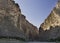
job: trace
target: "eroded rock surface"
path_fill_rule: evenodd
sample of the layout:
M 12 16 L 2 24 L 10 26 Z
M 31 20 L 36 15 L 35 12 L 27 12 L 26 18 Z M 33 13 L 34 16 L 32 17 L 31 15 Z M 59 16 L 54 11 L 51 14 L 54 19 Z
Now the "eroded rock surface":
M 13 1 L 15 0 L 0 0 L 0 36 L 4 36 L 8 37 L 6 36 L 11 37 L 18 37 L 26 39 L 28 41 L 32 41 L 36 40 L 34 41 L 38 40 L 37 37 L 38 39 L 38 35 L 39 33 L 36 26 L 33 25 L 27 21 L 25 16 L 21 13 L 21 9 L 20 9 L 18 4 Z
M 55 39 L 59 37 L 60 37 L 60 0 L 58 0 L 58 4 L 57 2 L 56 7 L 54 7 L 54 8 L 51 12 L 49 16 L 48 15 L 47 19 L 45 19 L 44 23 L 42 23 L 39 30 L 40 36 L 41 39 L 39 40 L 46 41 L 47 41 L 51 39 Z

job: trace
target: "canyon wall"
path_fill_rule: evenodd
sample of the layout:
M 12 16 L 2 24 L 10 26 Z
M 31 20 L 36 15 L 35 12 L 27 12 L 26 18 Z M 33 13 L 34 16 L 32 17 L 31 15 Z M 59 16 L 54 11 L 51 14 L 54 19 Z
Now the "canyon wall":
M 44 23 L 41 24 L 39 31 L 40 37 L 41 39 L 39 40 L 46 41 L 47 41 L 51 39 L 55 39 L 59 37 L 60 37 L 60 0 L 58 0 L 58 4 L 57 2 L 56 7 L 54 7 L 54 8 L 51 12 L 49 16 L 48 15 L 47 19 L 45 19 Z
M 9 37 L 17 37 L 25 39 L 27 41 L 34 41 L 38 40 L 37 37 L 38 39 L 38 35 L 39 33 L 37 27 L 28 22 L 29 21 L 25 19 L 27 18 L 21 13 L 21 10 L 18 4 L 13 1 L 15 0 L 0 0 L 0 36 Z

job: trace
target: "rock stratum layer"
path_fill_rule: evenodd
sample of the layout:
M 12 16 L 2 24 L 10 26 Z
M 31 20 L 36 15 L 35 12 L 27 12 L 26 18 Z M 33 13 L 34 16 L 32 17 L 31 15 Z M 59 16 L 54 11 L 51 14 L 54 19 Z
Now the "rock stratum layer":
M 59 37 L 60 37 L 60 0 L 58 0 L 58 4 L 57 2 L 56 7 L 54 7 L 54 8 L 51 12 L 50 14 L 44 22 L 45 23 L 42 23 L 39 30 L 40 38 L 41 41 L 47 41 L 52 39 L 56 39 L 55 40 Z
M 27 40 L 25 41 L 34 41 L 35 40 L 36 41 L 38 37 L 39 31 L 38 33 L 37 27 L 28 22 L 25 18 L 26 18 L 23 14 L 22 16 L 21 10 L 22 9 L 20 9 L 18 4 L 13 1 L 15 0 L 0 0 L 0 36 L 9 37 L 17 37 L 22 38 Z

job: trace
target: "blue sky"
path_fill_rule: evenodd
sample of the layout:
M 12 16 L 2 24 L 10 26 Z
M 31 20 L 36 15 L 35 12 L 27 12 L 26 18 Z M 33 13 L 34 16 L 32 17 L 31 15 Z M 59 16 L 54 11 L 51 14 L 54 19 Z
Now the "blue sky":
M 57 1 L 58 0 L 15 0 L 17 4 L 18 2 L 19 5 L 23 15 L 25 15 L 27 20 L 31 23 L 39 28 L 41 23 L 45 22 L 44 21 L 50 13 L 54 6 L 55 8 Z

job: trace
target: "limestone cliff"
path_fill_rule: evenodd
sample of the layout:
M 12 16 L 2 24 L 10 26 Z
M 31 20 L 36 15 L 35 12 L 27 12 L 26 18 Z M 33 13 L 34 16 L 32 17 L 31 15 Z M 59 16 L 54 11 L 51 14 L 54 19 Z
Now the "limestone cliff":
M 18 3 L 17 5 L 14 1 L 10 0 L 0 0 L 0 34 L 1 32 L 0 36 L 2 36 L 6 37 L 4 36 L 9 37 L 16 37 L 25 38 L 23 31 L 19 28 L 18 27 L 19 22 L 20 24 L 20 20 L 18 20 L 21 14 L 21 12 L 19 8 Z
M 60 1 L 57 1 L 59 2 L 56 4 L 56 8 L 55 6 L 54 8 L 51 12 L 49 16 L 48 15 L 47 19 L 45 19 L 44 23 L 41 24 L 41 26 L 43 29 L 44 30 L 49 30 L 50 26 L 55 27 L 56 26 L 60 26 Z
M 58 4 L 57 2 L 56 7 L 54 7 L 54 8 L 51 12 L 50 14 L 44 22 L 45 23 L 42 23 L 40 28 L 39 31 L 40 37 L 41 39 L 39 40 L 43 41 L 47 41 L 51 39 L 55 39 L 59 37 L 60 37 L 60 0 L 58 0 Z
M 30 23 L 24 18 L 26 18 L 23 14 L 22 16 L 21 10 L 22 9 L 20 9 L 18 4 L 13 1 L 15 0 L 0 0 L 0 36 L 9 37 L 17 37 L 22 38 L 27 40 L 25 41 L 33 41 L 37 39 L 39 33 L 36 26 L 35 26 Z

